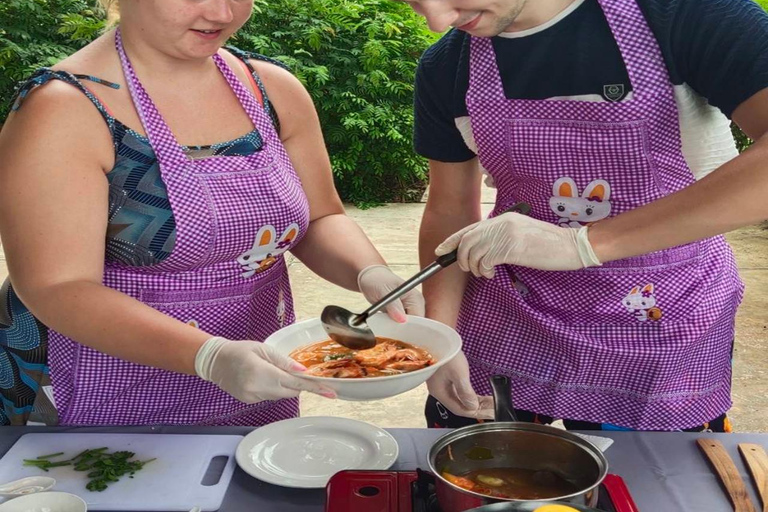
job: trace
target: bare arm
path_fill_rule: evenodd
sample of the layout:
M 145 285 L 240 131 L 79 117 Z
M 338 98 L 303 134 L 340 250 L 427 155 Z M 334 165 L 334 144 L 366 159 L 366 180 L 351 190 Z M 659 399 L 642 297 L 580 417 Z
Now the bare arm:
M 768 219 L 768 110 L 768 88 L 751 97 L 737 108 L 733 116 L 734 121 L 756 142 L 753 146 L 700 181 L 681 191 L 642 207 L 599 222 L 589 229 L 589 239 L 598 258 L 604 262 L 647 253 L 717 235 Z
M 31 312 L 47 326 L 87 346 L 124 360 L 177 372 L 193 374 L 195 353 L 209 335 L 163 314 L 124 294 L 102 285 L 108 205 L 108 184 L 104 174 L 114 163 L 112 143 L 108 129 L 97 111 L 84 95 L 71 86 L 53 81 L 31 95 L 20 110 L 9 118 L 0 137 L 0 230 L 14 289 Z
M 466 226 L 479 221 L 481 217 L 480 204 L 481 176 L 476 158 L 466 162 L 452 163 L 430 161 L 430 185 L 428 198 L 421 224 L 419 238 L 419 249 L 421 267 L 435 261 L 435 248 L 450 235 Z M 459 309 L 467 280 L 467 275 L 454 264 L 437 274 L 422 285 L 426 303 L 426 316 L 454 327 L 457 321 Z
M 330 162 L 325 146 L 318 117 L 310 96 L 300 82 L 288 72 L 274 65 L 258 61 L 252 61 L 263 81 L 280 119 L 282 141 L 300 178 L 310 206 L 310 226 L 305 238 L 291 252 L 317 274 L 328 281 L 351 290 L 357 290 L 357 274 L 367 266 L 384 264 L 384 261 L 360 227 L 346 215 L 343 206 L 334 186 Z

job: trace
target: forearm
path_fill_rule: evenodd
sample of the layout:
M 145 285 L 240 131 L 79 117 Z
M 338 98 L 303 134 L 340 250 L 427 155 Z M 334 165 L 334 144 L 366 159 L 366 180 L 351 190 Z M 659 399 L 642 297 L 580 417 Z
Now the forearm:
M 589 240 L 598 258 L 604 262 L 645 254 L 721 234 L 768 219 L 768 150 L 768 136 L 763 136 L 751 148 L 698 182 L 681 191 L 639 208 L 599 222 L 589 228 Z
M 456 326 L 460 306 L 468 277 L 456 264 L 446 268 L 423 283 L 423 293 L 426 303 L 426 317 L 439 321 L 452 327 Z M 458 208 L 451 214 L 447 212 L 441 212 L 427 205 L 422 221 L 419 236 L 419 251 L 420 263 L 423 267 L 435 261 L 435 248 L 450 235 L 464 227 L 480 220 L 480 213 L 479 206 L 472 211 L 462 212 Z
M 349 290 L 358 291 L 357 276 L 364 268 L 373 265 L 382 265 L 386 263 L 366 235 L 356 222 L 344 214 L 340 213 L 325 216 L 315 220 L 311 223 L 307 233 L 299 245 L 291 252 L 310 269 L 324 279 Z
M 20 294 L 22 299 L 36 317 L 48 327 L 84 345 L 117 358 L 138 364 L 186 374 L 194 374 L 194 363 L 197 350 L 211 335 L 168 316 L 122 293 L 99 284 L 86 281 L 78 281 L 53 285 L 37 291 Z

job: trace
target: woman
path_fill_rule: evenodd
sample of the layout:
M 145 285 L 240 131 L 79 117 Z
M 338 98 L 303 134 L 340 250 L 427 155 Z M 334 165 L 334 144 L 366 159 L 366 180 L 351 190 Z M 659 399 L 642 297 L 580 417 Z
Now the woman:
M 38 71 L 23 88 L 0 137 L 0 226 L 11 278 L 4 290 L 2 382 L 5 424 L 23 424 L 30 419 L 67 425 L 106 424 L 177 424 L 258 425 L 297 415 L 297 397 L 302 389 L 333 398 L 331 390 L 290 375 L 304 368 L 257 342 L 295 319 L 284 253 L 289 250 L 323 278 L 377 300 L 402 281 L 389 270 L 358 226 L 346 217 L 334 187 L 318 119 L 309 95 L 291 74 L 265 59 L 220 47 L 251 16 L 252 0 L 124 0 L 119 3 L 120 25 L 53 68 Z M 404 312 L 423 314 L 422 296 L 414 292 L 389 311 L 396 320 L 405 321 Z M 55 410 L 40 389 L 47 386 L 50 372 Z

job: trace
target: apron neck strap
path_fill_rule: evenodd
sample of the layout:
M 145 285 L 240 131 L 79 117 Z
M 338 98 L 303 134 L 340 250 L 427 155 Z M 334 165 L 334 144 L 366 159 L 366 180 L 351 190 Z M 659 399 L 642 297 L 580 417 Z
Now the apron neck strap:
M 278 137 L 271 120 L 252 92 L 249 91 L 226 62 L 219 54 L 214 54 L 213 58 L 223 76 L 226 80 L 255 127 L 259 132 L 264 140 L 265 148 Z
M 598 0 L 607 20 L 624 62 L 633 88 L 633 94 L 636 100 L 645 98 L 647 92 L 655 90 L 659 86 L 669 86 L 670 81 L 667 69 L 659 46 L 636 0 Z M 470 36 L 470 88 L 474 83 L 482 88 L 477 93 L 479 99 L 506 99 L 493 45 L 492 39 Z
M 158 163 L 184 166 L 187 162 L 187 158 L 163 117 L 139 80 L 124 48 L 120 28 L 115 31 L 115 46 L 121 61 L 126 82 L 134 104 L 151 145 L 158 159 Z
M 121 61 L 128 88 L 144 128 L 159 162 L 166 164 L 181 166 L 186 165 L 189 161 L 182 148 L 153 101 L 142 85 L 128 57 L 124 47 L 121 32 L 118 27 L 115 34 L 115 45 Z M 255 127 L 263 137 L 265 148 L 275 141 L 278 136 L 266 112 L 258 103 L 253 94 L 249 92 L 220 55 L 214 54 L 213 59 L 219 70 L 225 78 Z

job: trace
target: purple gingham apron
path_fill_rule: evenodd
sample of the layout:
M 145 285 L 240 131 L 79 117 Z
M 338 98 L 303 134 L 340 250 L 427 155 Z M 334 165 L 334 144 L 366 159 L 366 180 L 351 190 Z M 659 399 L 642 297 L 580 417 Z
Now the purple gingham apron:
M 549 272 L 512 266 L 498 267 L 494 280 L 471 278 L 460 311 L 458 329 L 463 338 L 475 390 L 489 395 L 488 377 L 496 372 L 512 377 L 515 406 L 552 417 L 618 425 L 629 428 L 670 430 L 701 425 L 730 409 L 731 352 L 735 314 L 743 292 L 732 252 L 721 236 L 691 244 L 575 272 Z M 494 179 L 498 192 L 493 217 L 520 200 L 532 205 L 532 217 L 566 227 L 575 227 L 636 208 L 689 186 L 695 180 L 682 155 L 677 112 L 673 89 L 658 45 L 635 0 L 599 0 L 625 61 L 634 90 L 632 99 L 618 103 L 606 102 L 506 100 L 491 39 L 471 38 L 470 84 L 466 99 L 481 163 Z M 617 97 L 618 89 L 605 91 Z
M 157 158 L 176 222 L 177 236 L 173 253 L 160 264 L 149 267 L 128 267 L 108 262 L 104 272 L 104 284 L 137 299 L 170 316 L 219 336 L 237 340 L 262 340 L 281 327 L 294 321 L 292 298 L 287 269 L 282 253 L 297 243 L 307 230 L 309 219 L 308 203 L 299 179 L 267 114 L 219 55 L 212 57 L 264 140 L 263 148 L 250 156 L 213 157 L 196 160 L 188 159 L 137 77 L 125 53 L 118 30 L 115 40 L 131 95 Z M 49 362 L 60 423 L 66 425 L 109 424 L 181 424 L 260 425 L 298 415 L 298 400 L 267 401 L 247 406 L 197 376 L 188 376 L 126 362 L 85 347 L 57 333 L 51 332 Z

